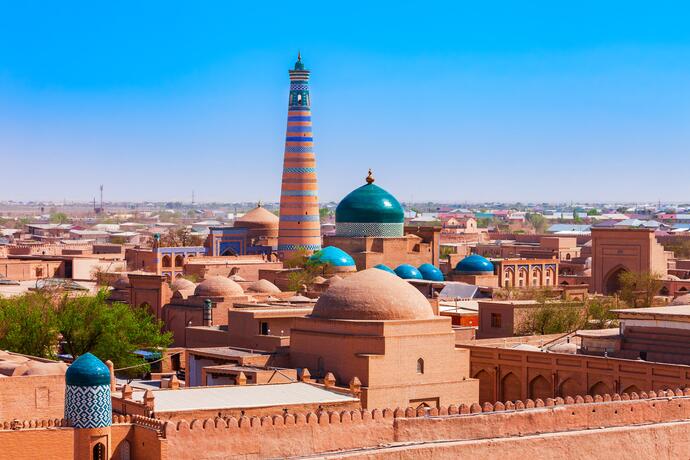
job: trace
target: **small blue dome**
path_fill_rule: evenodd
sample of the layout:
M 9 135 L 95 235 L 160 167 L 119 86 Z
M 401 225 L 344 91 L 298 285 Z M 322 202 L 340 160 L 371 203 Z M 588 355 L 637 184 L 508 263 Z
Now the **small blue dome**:
M 482 256 L 475 254 L 473 254 L 459 261 L 455 268 L 455 271 L 462 274 L 485 274 L 494 272 L 494 266 L 491 261 Z
M 396 272 L 385 264 L 378 264 L 373 267 L 374 268 L 388 272 L 392 274 L 396 274 Z
M 413 266 L 409 264 L 402 264 L 395 269 L 395 273 L 401 278 L 406 279 L 423 279 L 423 277 L 419 270 Z
M 436 281 L 444 281 L 444 277 L 440 269 L 433 265 L 428 263 L 426 263 L 419 266 L 418 270 L 422 275 L 425 280 Z
M 355 266 L 355 263 L 352 257 L 344 251 L 334 246 L 328 246 L 314 253 L 309 259 L 309 262 L 321 264 L 328 264 L 335 267 L 348 267 Z
M 68 368 L 66 372 L 66 384 L 69 386 L 91 386 L 110 385 L 110 369 L 98 358 L 91 353 L 87 353 L 78 357 Z

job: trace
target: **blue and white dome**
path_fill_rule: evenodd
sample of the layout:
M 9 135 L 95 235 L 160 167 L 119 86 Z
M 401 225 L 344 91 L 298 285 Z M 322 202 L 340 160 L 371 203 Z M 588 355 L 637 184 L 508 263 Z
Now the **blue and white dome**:
M 419 270 L 413 266 L 409 264 L 401 264 L 395 269 L 395 273 L 401 278 L 406 279 L 417 279 L 421 280 L 423 277 Z
M 382 188 L 374 184 L 374 178 L 369 170 L 369 175 L 366 179 L 366 184 L 354 190 L 343 199 L 336 208 L 336 235 L 352 237 L 403 237 L 404 221 L 404 209 L 394 196 Z
M 440 281 L 438 282 L 444 281 L 444 276 L 440 269 L 433 265 L 428 263 L 426 263 L 419 266 L 418 270 L 422 275 L 423 279 L 431 281 Z
M 98 428 L 110 426 L 112 422 L 112 407 L 110 385 L 111 376 L 109 368 L 99 359 L 91 353 L 86 353 L 75 360 L 69 367 L 66 372 L 65 417 L 73 428 Z
M 456 273 L 469 275 L 490 274 L 494 273 L 494 267 L 493 263 L 484 257 L 476 254 L 472 254 L 458 262 L 455 268 Z

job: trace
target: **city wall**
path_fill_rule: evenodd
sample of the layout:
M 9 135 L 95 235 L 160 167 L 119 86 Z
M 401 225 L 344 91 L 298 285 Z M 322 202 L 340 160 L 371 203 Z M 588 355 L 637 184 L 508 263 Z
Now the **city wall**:
M 579 397 L 562 399 L 532 400 L 491 404 L 453 405 L 427 411 L 410 408 L 366 411 L 348 411 L 249 417 L 169 422 L 163 426 L 168 452 L 203 451 L 205 459 L 226 458 L 228 454 L 250 458 L 295 456 L 334 451 L 373 448 L 383 445 L 390 446 L 440 442 L 461 441 L 481 451 L 481 444 L 470 442 L 553 433 L 580 432 L 585 430 L 620 428 L 605 439 L 607 445 L 629 440 L 628 431 L 638 425 L 685 421 L 690 418 L 690 399 L 680 390 L 669 392 Z M 654 426 L 658 436 L 647 441 L 661 438 L 671 443 L 664 447 L 665 452 L 680 451 L 687 446 L 687 438 L 675 440 L 666 426 Z M 577 451 L 581 441 L 578 435 L 562 437 L 559 443 L 561 449 Z M 513 444 L 503 444 L 501 449 L 491 448 L 492 454 L 504 456 L 514 449 Z M 414 452 L 401 450 L 392 458 L 413 458 Z M 552 458 L 548 452 L 542 452 L 534 458 Z M 642 445 L 640 449 L 655 449 L 655 445 Z M 686 434 L 690 429 L 686 426 L 681 431 Z
M 172 422 L 167 422 L 135 416 L 114 416 L 112 439 L 114 459 L 126 447 L 134 458 L 160 459 L 187 458 L 222 459 L 230 457 L 250 459 L 307 455 L 330 452 L 357 458 L 415 458 L 427 454 L 436 458 L 457 458 L 460 451 L 466 456 L 539 459 L 554 458 L 601 458 L 614 447 L 621 458 L 684 458 L 690 447 L 690 389 L 666 391 L 533 400 L 465 405 L 426 409 L 349 410 L 301 414 L 283 414 L 259 417 L 234 417 Z M 8 422 L 0 423 L 0 458 L 19 460 L 34 458 L 71 459 L 74 431 L 61 419 L 36 421 Z

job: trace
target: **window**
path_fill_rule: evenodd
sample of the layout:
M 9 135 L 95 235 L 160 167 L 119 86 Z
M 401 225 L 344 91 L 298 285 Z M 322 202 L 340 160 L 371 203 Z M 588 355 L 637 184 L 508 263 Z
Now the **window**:
M 177 255 L 175 258 L 175 266 L 178 267 L 182 267 L 184 264 L 184 257 L 181 255 Z
M 501 314 L 499 313 L 491 313 L 491 327 L 494 328 L 501 328 Z
M 504 285 L 505 288 L 509 288 L 510 286 L 510 281 L 507 279 L 506 278 Z
M 266 322 L 261 322 L 260 325 L 260 334 L 263 335 L 269 335 L 269 330 L 268 323 Z
M 417 361 L 417 373 L 420 374 L 424 374 L 424 360 L 421 358 L 420 357 Z
M 171 267 L 172 262 L 171 259 L 170 255 L 164 255 L 162 259 L 162 266 L 165 267 Z
M 104 444 L 100 443 L 95 444 L 92 451 L 93 456 L 92 459 L 95 460 L 104 460 L 106 459 L 105 452 L 105 448 Z

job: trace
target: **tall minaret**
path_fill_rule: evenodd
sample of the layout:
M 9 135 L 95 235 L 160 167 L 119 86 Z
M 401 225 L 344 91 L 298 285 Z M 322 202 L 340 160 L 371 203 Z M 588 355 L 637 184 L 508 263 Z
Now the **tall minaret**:
M 306 70 L 299 54 L 293 70 L 289 70 L 290 82 L 289 104 L 282 179 L 278 250 L 283 258 L 301 250 L 312 252 L 321 249 L 321 238 L 318 199 L 318 189 L 312 131 L 309 85 L 310 72 Z

